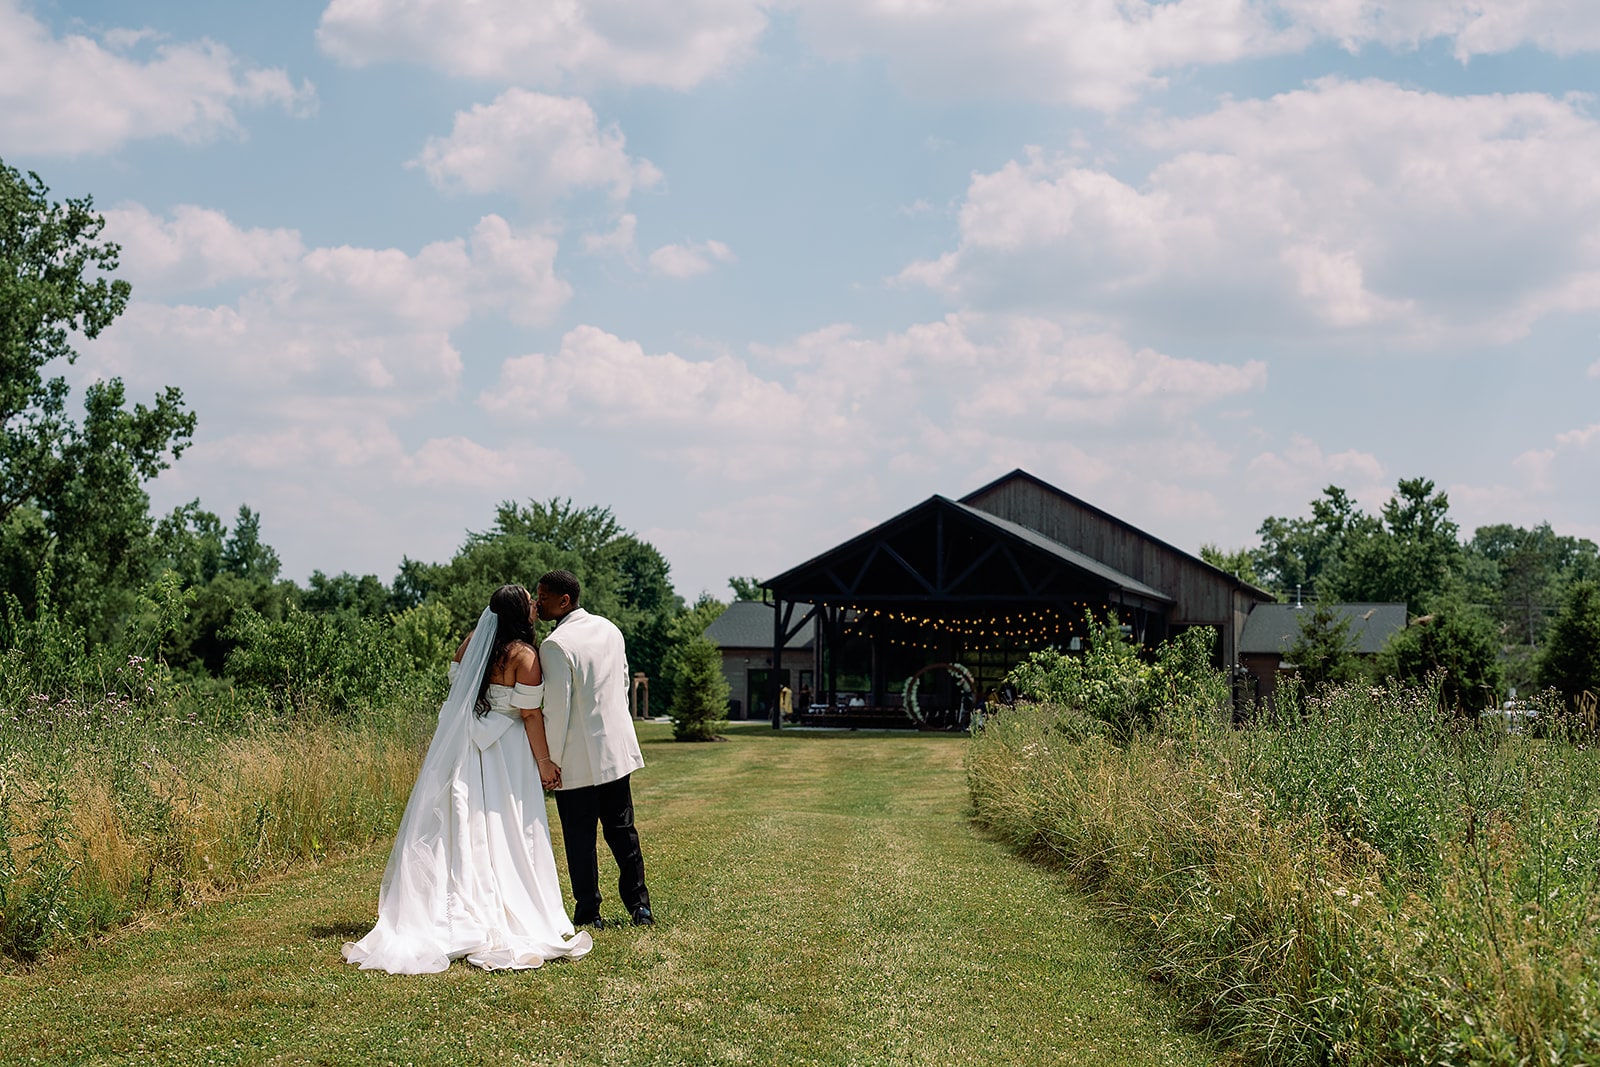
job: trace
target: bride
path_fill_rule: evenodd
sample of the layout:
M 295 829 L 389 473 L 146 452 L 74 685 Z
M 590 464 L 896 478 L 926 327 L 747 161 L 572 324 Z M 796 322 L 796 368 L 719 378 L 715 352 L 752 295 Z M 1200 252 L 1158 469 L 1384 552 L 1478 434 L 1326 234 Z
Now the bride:
M 523 587 L 509 584 L 497 590 L 450 665 L 450 690 L 408 803 L 380 885 L 378 924 L 362 941 L 344 944 L 343 957 L 362 968 L 409 974 L 443 971 L 460 956 L 483 969 L 536 968 L 548 959 L 581 957 L 593 948 L 589 933 L 575 932 L 563 905 L 555 865 L 542 786 L 559 786 L 560 770 L 550 759 L 543 726 L 541 678 L 534 631 L 535 608 Z

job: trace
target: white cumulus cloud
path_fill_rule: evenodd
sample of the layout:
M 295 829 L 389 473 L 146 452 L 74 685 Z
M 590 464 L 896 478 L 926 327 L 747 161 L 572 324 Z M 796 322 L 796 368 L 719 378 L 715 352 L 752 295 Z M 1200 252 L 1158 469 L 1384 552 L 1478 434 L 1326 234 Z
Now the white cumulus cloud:
M 564 413 L 583 424 L 611 428 L 693 430 L 699 425 L 720 434 L 758 429 L 773 405 L 782 405 L 787 397 L 781 384 L 761 380 L 739 361 L 726 356 L 710 361 L 692 361 L 671 353 L 648 355 L 638 342 L 626 341 L 593 326 L 581 326 L 567 333 L 557 353 L 520 356 L 504 362 L 498 386 L 480 399 L 490 412 L 514 412 L 536 408 L 546 412 Z
M 1354 83 L 1331 79 L 1265 100 L 1229 101 L 1207 115 L 1148 124 L 1139 131 L 1145 145 L 1166 155 L 1136 183 L 1070 157 L 1036 151 L 993 172 L 974 175 L 959 213 L 960 245 L 945 255 L 907 267 L 902 279 L 935 287 L 972 306 L 1025 305 L 1184 324 L 1186 331 L 1271 334 L 1316 329 L 1381 331 L 1416 343 L 1517 338 L 1546 313 L 1600 309 L 1600 127 L 1580 101 L 1533 94 L 1452 97 L 1373 81 Z
M 495 215 L 484 216 L 466 236 L 409 250 L 344 245 L 306 248 L 297 231 L 242 228 L 218 212 L 190 206 L 162 217 L 134 204 L 111 212 L 109 234 L 123 244 L 123 273 L 135 283 L 135 298 L 118 321 L 84 349 L 75 373 L 88 377 L 121 375 L 136 396 L 177 383 L 200 418 L 195 445 L 157 484 L 158 503 L 193 498 L 225 510 L 244 493 L 253 507 L 295 517 L 291 530 L 273 540 L 290 568 L 357 566 L 371 556 L 451 552 L 475 513 L 481 516 L 534 469 L 540 491 L 570 491 L 582 478 L 572 461 L 557 451 L 521 442 L 446 430 L 437 421 L 455 402 L 465 362 L 451 335 L 482 314 L 505 314 L 517 321 L 545 324 L 571 293 L 554 270 L 557 242 L 539 231 L 524 232 Z M 234 283 L 221 299 L 204 291 L 222 282 Z
M 662 175 L 650 162 L 628 156 L 623 134 L 614 126 L 602 129 L 592 108 L 582 99 L 549 95 L 513 88 L 503 92 L 493 101 L 456 114 L 450 135 L 430 138 L 417 161 L 436 186 L 480 193 L 507 189 L 534 200 L 548 201 L 585 188 L 603 188 L 620 201 L 635 189 L 652 187 Z
M 1168 73 L 1271 55 L 1303 52 L 1321 41 L 1333 41 L 1354 52 L 1370 46 L 1405 52 L 1435 41 L 1449 42 L 1459 60 L 1530 46 L 1561 55 L 1600 49 L 1600 6 L 1581 0 L 943 0 L 937 3 L 908 3 L 901 0 L 795 0 L 790 5 L 814 46 L 829 56 L 884 57 L 893 77 L 923 95 L 958 98 L 976 93 L 1116 110 L 1165 85 Z
M 959 97 L 971 93 L 997 94 L 1111 110 L 1125 106 L 1163 82 L 1163 73 L 1183 67 L 1224 63 L 1251 56 L 1287 51 L 1303 45 L 1306 35 L 1279 26 L 1269 5 L 1241 0 L 957 0 L 938 3 L 906 3 L 901 0 L 806 0 L 796 5 L 808 36 L 824 54 L 848 56 L 885 55 L 892 72 L 904 83 L 927 95 Z
M 315 100 L 310 83 L 295 84 L 283 69 L 251 66 L 214 41 L 168 42 L 147 31 L 112 30 L 96 38 L 79 34 L 58 35 L 23 9 L 18 0 L 0 0 L 0 142 L 8 153 L 73 156 L 112 152 L 130 140 L 168 136 L 191 142 L 239 132 L 238 108 L 274 106 L 301 113 Z
M 724 353 L 705 360 L 654 352 L 591 325 L 570 330 L 555 353 L 530 354 L 505 361 L 497 385 L 479 398 L 492 413 L 515 413 L 535 408 L 556 419 L 634 437 L 654 455 L 675 456 L 688 469 L 721 478 L 756 479 L 777 470 L 793 473 L 848 470 L 868 457 L 920 456 L 934 466 L 976 453 L 987 457 L 1046 450 L 1068 441 L 1087 446 L 1106 430 L 1154 419 L 1180 428 L 1196 411 L 1215 401 L 1264 389 L 1266 370 L 1259 361 L 1236 365 L 1183 359 L 1131 346 L 1111 334 L 1081 333 L 1038 318 L 956 316 L 871 339 L 844 325 L 831 326 L 777 347 L 757 346 L 744 358 Z M 773 434 L 773 425 L 805 427 L 803 434 Z
M 1509 522 L 1529 527 L 1548 520 L 1560 533 L 1600 540 L 1600 526 L 1595 520 L 1592 504 L 1595 485 L 1600 484 L 1600 422 L 1556 433 L 1541 446 L 1525 450 L 1511 462 L 1515 478 L 1511 484 L 1481 484 L 1470 481 L 1449 486 L 1452 505 L 1464 530 L 1485 524 Z
M 707 241 L 665 245 L 654 250 L 648 257 L 648 263 L 651 270 L 658 274 L 675 279 L 685 279 L 703 274 L 713 270 L 716 263 L 733 263 L 737 258 L 727 245 L 713 239 Z
M 1312 499 L 1327 485 L 1337 484 L 1347 488 L 1357 500 L 1377 506 L 1376 502 L 1388 499 L 1391 491 L 1385 469 L 1378 457 L 1369 451 L 1349 449 L 1328 453 L 1317 442 L 1302 434 L 1294 434 L 1286 445 L 1277 450 L 1261 452 L 1248 461 L 1246 468 L 1253 480 L 1281 497 Z
M 299 234 L 292 229 L 239 228 L 223 212 L 191 205 L 179 205 L 167 219 L 134 202 L 105 211 L 106 236 L 120 245 L 122 272 L 136 285 L 138 297 L 204 289 L 238 280 L 255 281 L 284 276 L 306 252 Z
M 760 0 L 678 0 L 670 4 L 637 4 L 611 0 L 567 0 L 561 3 L 530 3 L 518 0 L 332 0 L 322 15 L 316 36 L 322 48 L 336 59 L 354 66 L 396 60 L 424 64 L 452 74 L 528 86 L 650 85 L 687 90 L 750 56 L 767 23 Z
M 767 27 L 769 9 L 793 17 L 810 45 L 825 57 L 883 60 L 894 78 L 912 91 L 935 97 L 998 95 L 1109 110 L 1124 109 L 1177 71 L 1301 51 L 1330 40 L 1354 52 L 1373 45 L 1398 52 L 1445 40 L 1460 60 L 1529 46 L 1563 55 L 1600 49 L 1600 9 L 1585 0 L 944 0 L 914 4 L 898 0 L 690 0 L 670 5 L 623 4 L 617 0 L 573 0 L 559 5 L 519 3 L 515 0 L 330 0 L 317 35 L 324 51 L 351 65 L 398 60 L 425 64 L 454 74 L 525 86 L 655 85 L 687 90 L 749 58 Z
M 1353 50 L 1373 42 L 1394 49 L 1412 49 L 1436 38 L 1451 41 L 1457 58 L 1464 62 L 1474 56 L 1506 52 L 1526 44 L 1561 55 L 1600 49 L 1600 7 L 1582 0 L 1277 0 L 1283 12 L 1298 25 Z

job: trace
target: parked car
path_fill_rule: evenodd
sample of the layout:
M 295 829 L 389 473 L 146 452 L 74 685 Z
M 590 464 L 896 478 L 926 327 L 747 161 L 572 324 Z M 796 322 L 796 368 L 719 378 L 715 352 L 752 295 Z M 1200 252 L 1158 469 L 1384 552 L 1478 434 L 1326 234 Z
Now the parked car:
M 1531 733 L 1537 725 L 1538 713 L 1536 709 L 1524 706 L 1516 700 L 1508 700 L 1499 708 L 1485 709 L 1483 715 L 1494 719 L 1503 724 L 1507 731 L 1514 734 Z

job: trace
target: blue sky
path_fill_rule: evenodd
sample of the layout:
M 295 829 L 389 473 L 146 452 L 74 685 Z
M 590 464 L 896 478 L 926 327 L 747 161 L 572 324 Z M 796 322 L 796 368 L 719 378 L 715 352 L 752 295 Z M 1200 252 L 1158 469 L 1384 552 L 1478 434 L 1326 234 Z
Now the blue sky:
M 957 496 L 1018 465 L 1183 547 L 1247 545 L 1266 514 L 1297 514 L 1330 482 L 1376 509 L 1401 477 L 1433 477 L 1464 529 L 1501 520 L 1600 539 L 1600 173 L 1600 6 L 1557 0 L 785 0 L 686 0 L 666 6 L 591 0 L 360 0 L 262 5 L 0 2 L 0 159 L 41 174 L 57 196 L 92 194 L 120 244 L 135 301 L 119 323 L 83 349 L 74 380 L 120 374 L 138 397 L 176 383 L 201 417 L 194 447 L 151 487 L 158 509 L 196 498 L 215 512 L 255 507 L 290 576 L 345 569 L 389 577 L 402 556 L 442 560 L 505 499 L 564 497 L 605 506 L 666 553 L 682 593 L 723 593 L 728 574 L 771 575 L 936 492 Z

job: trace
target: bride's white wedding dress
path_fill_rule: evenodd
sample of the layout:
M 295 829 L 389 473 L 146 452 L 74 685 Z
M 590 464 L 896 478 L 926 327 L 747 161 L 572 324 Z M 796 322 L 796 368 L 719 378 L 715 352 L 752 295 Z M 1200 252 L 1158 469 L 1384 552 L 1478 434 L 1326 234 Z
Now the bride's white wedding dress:
M 343 945 L 343 958 L 364 968 L 410 974 L 444 971 L 456 957 L 486 969 L 534 968 L 551 959 L 581 957 L 593 947 L 589 933 L 574 931 L 561 896 L 552 849 L 544 793 L 518 707 L 539 707 L 540 687 L 489 685 L 486 695 L 492 710 L 480 718 L 472 711 L 495 631 L 496 616 L 485 611 L 457 670 L 417 782 L 410 797 L 381 883 L 378 925 L 360 941 Z

